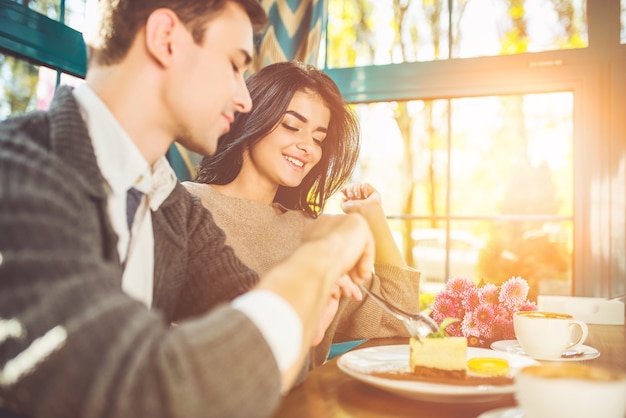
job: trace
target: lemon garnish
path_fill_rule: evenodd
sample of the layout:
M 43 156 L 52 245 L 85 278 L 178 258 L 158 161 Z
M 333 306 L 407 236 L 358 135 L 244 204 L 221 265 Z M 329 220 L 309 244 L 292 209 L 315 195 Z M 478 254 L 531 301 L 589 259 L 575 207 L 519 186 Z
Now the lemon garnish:
M 467 365 L 470 371 L 479 374 L 494 376 L 505 376 L 509 374 L 509 365 L 507 360 L 499 358 L 472 358 L 467 361 Z

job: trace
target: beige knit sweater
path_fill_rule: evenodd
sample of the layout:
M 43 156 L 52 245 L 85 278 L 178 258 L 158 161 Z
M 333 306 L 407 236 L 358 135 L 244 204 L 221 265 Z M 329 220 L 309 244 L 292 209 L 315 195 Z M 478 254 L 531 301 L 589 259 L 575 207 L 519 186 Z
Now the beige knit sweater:
M 202 202 L 211 212 L 216 222 L 226 233 L 226 243 L 234 248 L 236 255 L 248 266 L 262 275 L 293 252 L 299 246 L 304 228 L 315 220 L 298 211 L 281 209 L 277 204 L 273 207 L 252 201 L 225 196 L 209 185 L 190 182 L 182 183 L 192 193 L 198 196 Z M 360 302 L 342 297 L 336 316 L 327 330 L 323 341 L 312 350 L 311 367 L 320 366 L 326 360 L 331 344 L 358 339 L 398 336 L 408 337 L 408 333 L 401 322 L 382 310 L 375 302 L 367 298 Z M 414 269 L 383 264 L 375 264 L 376 276 L 368 285 L 371 289 L 409 312 L 417 312 L 419 308 L 419 273 Z

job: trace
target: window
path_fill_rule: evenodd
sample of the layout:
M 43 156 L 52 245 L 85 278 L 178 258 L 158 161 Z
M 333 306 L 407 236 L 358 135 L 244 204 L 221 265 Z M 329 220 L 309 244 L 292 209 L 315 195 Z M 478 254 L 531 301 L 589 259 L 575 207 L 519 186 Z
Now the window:
M 332 0 L 329 5 L 326 69 L 358 112 L 362 124 L 363 147 L 355 179 L 369 181 L 381 191 L 390 224 L 407 260 L 419 269 L 426 269 L 425 289 L 457 274 L 501 282 L 514 274 L 527 278 L 536 293 L 615 297 L 626 295 L 626 128 L 623 123 L 626 63 L 626 48 L 619 41 L 624 25 L 619 20 L 624 0 L 596 2 L 531 0 L 513 2 L 524 10 L 538 6 L 544 13 L 517 17 L 526 22 L 527 36 L 517 38 L 521 48 L 506 48 L 509 30 L 495 31 L 490 13 L 472 36 L 495 36 L 491 50 L 467 55 L 458 33 L 462 31 L 460 12 L 469 18 L 469 9 L 481 1 L 439 2 L 453 6 L 452 29 L 440 33 L 453 41 L 449 54 L 429 55 L 408 31 L 406 45 L 417 45 L 415 59 L 395 59 L 395 51 L 403 45 L 402 31 L 386 43 L 377 43 L 369 28 L 394 27 L 393 7 L 391 3 L 376 17 L 377 2 Z M 333 22 L 337 8 L 343 25 L 349 9 L 358 25 L 343 37 Z M 352 35 L 353 51 L 370 44 L 370 52 L 351 56 L 345 43 Z M 492 0 L 494 13 L 513 1 Z M 530 30 L 534 17 L 553 19 Z M 393 2 L 421 9 L 424 1 Z M 550 42 L 539 42 L 541 31 L 553 33 Z M 469 235 L 473 244 L 461 245 L 459 234 Z M 426 37 L 433 51 L 438 44 Z
M 47 67 L 34 65 L 25 60 L 0 53 L 0 121 L 11 115 L 21 114 L 29 111 L 47 109 L 52 99 L 56 87 L 59 83 L 69 85 L 77 85 L 82 79 L 56 71 Z
M 565 1 L 543 0 L 510 1 L 500 0 L 468 0 L 434 1 L 412 0 L 407 1 L 389 0 L 329 0 L 327 68 L 340 68 L 357 66 L 489 56 L 587 47 L 588 42 L 585 0 L 569 0 Z
M 86 56 L 80 33 L 56 20 L 60 20 L 77 27 L 81 27 L 84 14 L 84 0 L 59 1 L 41 0 L 19 1 L 0 0 L 0 120 L 8 116 L 38 109 L 46 109 L 51 101 L 56 86 L 61 83 L 75 85 L 80 82 L 85 70 Z
M 620 40 L 622 44 L 626 43 L 626 0 L 621 0 L 620 29 Z
M 86 0 L 11 0 L 16 3 L 27 7 L 33 11 L 48 17 L 53 20 L 61 22 L 81 32 L 84 26 L 85 5 Z
M 393 230 L 408 263 L 422 272 L 422 282 L 444 283 L 447 277 L 462 277 L 499 284 L 513 276 L 523 276 L 531 285 L 531 297 L 539 293 L 571 294 L 573 230 L 573 94 L 569 92 L 552 93 L 360 104 L 353 106 L 361 121 L 363 142 L 360 163 L 354 178 L 368 179 L 382 192 Z

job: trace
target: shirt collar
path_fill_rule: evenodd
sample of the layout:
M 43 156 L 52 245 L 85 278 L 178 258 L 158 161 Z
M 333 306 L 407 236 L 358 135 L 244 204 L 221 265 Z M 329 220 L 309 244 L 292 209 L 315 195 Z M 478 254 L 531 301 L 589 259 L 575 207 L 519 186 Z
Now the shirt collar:
M 87 84 L 84 83 L 74 89 L 74 94 L 90 134 L 97 162 L 101 172 L 112 194 L 124 194 L 133 186 L 148 196 L 151 210 L 156 210 L 169 195 L 176 185 L 177 179 L 174 172 L 166 158 L 162 157 L 151 168 L 135 144 L 103 102 Z

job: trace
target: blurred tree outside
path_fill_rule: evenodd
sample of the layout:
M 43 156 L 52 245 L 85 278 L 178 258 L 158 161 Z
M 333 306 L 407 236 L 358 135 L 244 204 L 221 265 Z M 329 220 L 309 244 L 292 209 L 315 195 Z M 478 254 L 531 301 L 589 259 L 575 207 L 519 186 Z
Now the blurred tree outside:
M 401 226 L 403 251 L 409 265 L 414 265 L 412 233 L 417 224 L 410 216 L 431 216 L 427 225 L 420 221 L 420 227 L 445 228 L 447 220 L 441 220 L 467 206 L 480 206 L 480 202 L 445 198 L 453 181 L 455 189 L 468 193 L 473 189 L 484 189 L 487 184 L 497 184 L 502 195 L 500 204 L 492 213 L 489 209 L 472 214 L 476 216 L 496 216 L 502 214 L 557 215 L 567 211 L 572 203 L 562 201 L 572 193 L 559 194 L 561 182 L 555 183 L 550 166 L 530 161 L 528 154 L 529 140 L 524 108 L 525 95 L 499 97 L 502 118 L 501 131 L 493 135 L 501 145 L 489 148 L 483 156 L 485 167 L 480 177 L 476 173 L 470 178 L 450 177 L 442 165 L 442 157 L 449 165 L 449 148 L 458 154 L 472 148 L 472 136 L 461 137 L 454 131 L 450 142 L 445 119 L 454 117 L 454 99 L 407 101 L 389 103 L 402 144 L 403 162 L 396 171 L 393 185 L 382 190 L 383 199 L 399 202 L 394 213 L 408 220 L 395 224 Z M 462 56 L 463 18 L 473 0 L 454 0 L 452 15 L 448 20 L 448 1 L 418 0 L 391 0 L 383 3 L 370 0 L 338 0 L 329 2 L 329 18 L 327 52 L 327 67 L 349 67 L 387 63 L 445 59 Z M 528 279 L 536 295 L 538 287 L 537 281 L 547 278 L 567 281 L 570 277 L 571 258 L 567 240 L 558 233 L 541 233 L 549 224 L 536 221 L 493 222 L 487 227 L 477 226 L 481 235 L 487 237 L 487 243 L 480 256 L 478 270 L 482 279 L 498 284 L 514 275 Z M 529 31 L 525 0 L 497 0 L 493 3 L 507 12 L 498 24 L 500 55 L 529 52 Z M 575 15 L 574 0 L 546 0 L 551 5 L 561 28 L 556 41 L 560 48 L 585 47 L 585 41 Z M 370 155 L 362 151 L 356 180 L 366 172 L 372 178 L 385 178 L 390 165 L 375 153 Z M 416 24 L 416 12 L 410 8 L 420 9 L 421 16 L 420 24 Z M 377 140 L 392 141 L 388 136 Z M 508 177 L 509 185 L 501 184 Z M 428 55 L 419 59 L 419 53 Z
M 31 64 L 23 60 L 10 56 L 0 54 L 0 85 L 2 89 L 2 98 L 0 104 L 0 118 L 4 118 L 10 115 L 23 113 L 35 109 L 36 103 L 36 89 L 38 81 L 38 67 Z
M 500 285 L 511 277 L 520 276 L 527 280 L 530 287 L 528 300 L 535 301 L 543 282 L 561 282 L 562 285 L 557 290 L 567 287 L 570 276 L 570 256 L 566 242 L 561 235 L 558 228 L 552 230 L 546 222 L 529 220 L 514 222 L 493 222 L 489 240 L 479 255 L 478 270 L 480 278 L 485 282 Z M 534 214 L 557 213 L 562 205 L 556 189 L 551 170 L 545 162 L 536 167 L 531 166 L 528 161 L 524 161 L 512 170 L 513 174 L 500 206 L 501 212 L 508 214 Z
M 0 53 L 0 87 L 2 94 L 0 97 L 0 120 L 12 115 L 21 114 L 36 109 L 37 101 L 37 86 L 39 79 L 39 67 L 19 58 Z M 60 16 L 60 0 L 21 0 L 17 2 L 32 10 L 53 18 Z
M 493 223 L 489 240 L 479 256 L 478 270 L 482 280 L 499 285 L 513 276 L 521 276 L 527 280 L 530 286 L 529 299 L 534 301 L 542 288 L 542 283 L 553 283 L 557 287 L 551 291 L 570 294 L 571 256 L 567 247 L 567 242 L 557 233 L 553 233 L 545 222 L 525 221 Z M 563 205 L 556 187 L 550 167 L 544 162 L 537 166 L 531 165 L 527 153 L 528 133 L 524 125 L 523 96 L 517 96 L 508 101 L 511 107 L 508 114 L 517 116 L 518 124 L 512 131 L 518 134 L 523 146 L 519 153 L 520 159 L 517 166 L 513 168 L 508 188 L 504 194 L 500 207 L 500 214 L 559 214 Z M 517 53 L 526 52 L 527 44 L 527 22 L 524 18 L 524 0 L 510 0 L 509 15 L 512 28 L 502 36 L 503 53 Z M 567 36 L 563 41 L 564 48 L 578 46 L 581 39 L 578 26 L 574 25 L 574 8 L 569 0 L 551 0 Z

